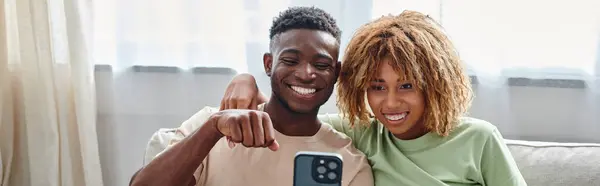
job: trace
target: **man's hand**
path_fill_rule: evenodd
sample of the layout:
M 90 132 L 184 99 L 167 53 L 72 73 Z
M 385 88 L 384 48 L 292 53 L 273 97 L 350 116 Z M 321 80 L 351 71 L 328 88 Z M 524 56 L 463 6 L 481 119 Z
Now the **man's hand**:
M 220 111 L 214 114 L 211 118 L 216 129 L 224 136 L 226 137 L 234 143 L 241 143 L 247 147 L 267 147 L 271 150 L 276 151 L 279 147 L 279 146 L 274 137 L 274 129 L 270 118 L 267 113 L 261 111 L 251 110 L 246 110 L 230 109 L 228 110 Z
M 266 102 L 267 100 L 266 96 L 259 92 L 255 79 L 252 75 L 248 74 L 241 74 L 235 76 L 226 89 L 225 94 L 221 102 L 220 110 L 233 109 L 246 109 L 257 110 L 257 105 L 259 105 Z

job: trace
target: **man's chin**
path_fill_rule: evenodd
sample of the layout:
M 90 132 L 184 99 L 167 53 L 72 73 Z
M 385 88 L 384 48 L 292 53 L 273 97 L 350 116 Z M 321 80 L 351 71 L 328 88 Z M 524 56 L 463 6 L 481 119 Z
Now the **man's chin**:
M 295 97 L 291 97 L 287 96 L 283 95 L 285 96 L 278 96 L 279 100 L 283 105 L 285 107 L 291 111 L 297 113 L 301 113 L 305 114 L 312 113 L 319 110 L 320 106 L 324 104 L 326 102 L 324 101 L 319 101 L 313 100 L 309 101 L 305 100 L 297 99 Z M 321 104 L 318 103 L 323 103 Z
M 289 106 L 290 110 L 293 112 L 305 114 L 314 113 L 312 112 L 318 111 L 319 107 L 320 106 L 314 106 L 303 104 L 302 105 L 298 104 L 290 103 Z

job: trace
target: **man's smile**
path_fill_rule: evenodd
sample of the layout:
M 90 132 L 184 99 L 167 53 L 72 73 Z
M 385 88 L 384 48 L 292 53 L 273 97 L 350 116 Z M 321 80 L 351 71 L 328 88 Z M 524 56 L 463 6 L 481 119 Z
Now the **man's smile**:
M 317 94 L 315 93 L 319 91 L 319 89 L 304 86 L 288 85 L 289 88 L 295 93 L 296 97 L 298 97 L 304 99 L 311 99 Z

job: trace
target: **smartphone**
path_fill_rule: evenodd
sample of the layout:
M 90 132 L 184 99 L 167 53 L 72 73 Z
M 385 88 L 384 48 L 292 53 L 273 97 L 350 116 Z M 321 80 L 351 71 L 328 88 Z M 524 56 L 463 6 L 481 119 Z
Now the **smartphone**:
M 302 151 L 295 154 L 294 165 L 294 176 L 293 178 L 294 186 L 342 186 L 342 173 L 343 163 L 341 154 L 321 152 Z

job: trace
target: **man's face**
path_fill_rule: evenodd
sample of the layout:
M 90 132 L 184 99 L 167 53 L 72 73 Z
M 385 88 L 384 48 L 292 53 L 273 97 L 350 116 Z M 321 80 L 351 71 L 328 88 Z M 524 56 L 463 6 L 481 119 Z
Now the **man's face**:
M 271 49 L 272 54 L 265 54 L 263 58 L 265 70 L 271 79 L 271 86 L 273 93 L 281 102 L 294 112 L 303 113 L 307 113 L 318 110 L 330 97 L 333 91 L 339 72 L 339 67 L 340 63 L 338 62 L 339 46 L 335 38 L 331 34 L 322 31 L 305 29 L 292 29 L 280 34 L 274 38 Z

